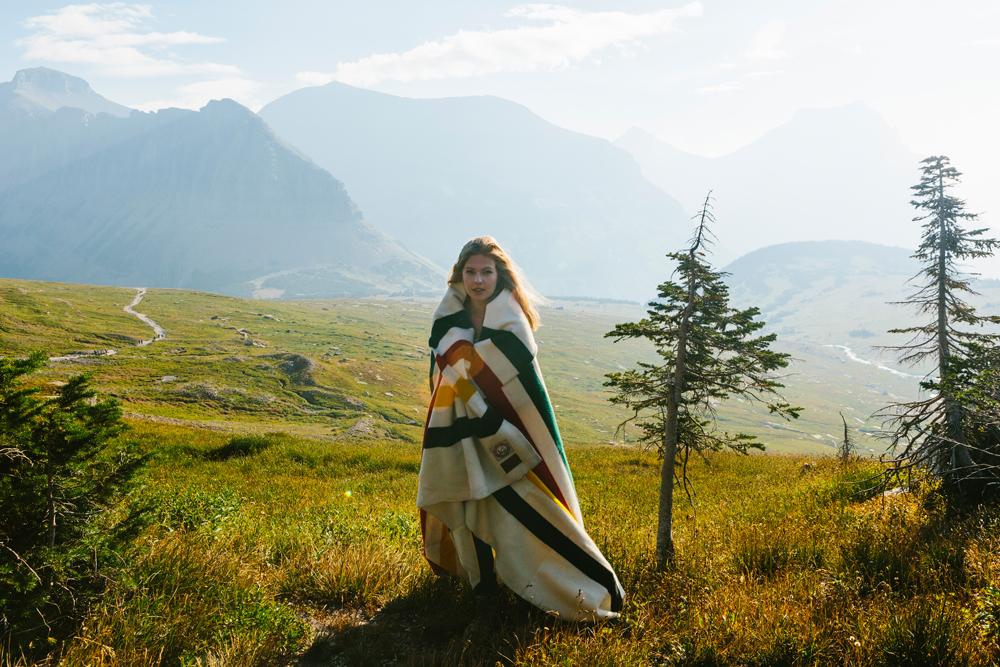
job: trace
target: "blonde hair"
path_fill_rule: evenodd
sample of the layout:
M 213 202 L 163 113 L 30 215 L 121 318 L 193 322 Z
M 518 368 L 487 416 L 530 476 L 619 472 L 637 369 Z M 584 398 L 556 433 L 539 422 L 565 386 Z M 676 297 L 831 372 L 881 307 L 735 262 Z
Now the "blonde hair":
M 537 329 L 540 319 L 536 305 L 544 300 L 531 288 L 520 269 L 499 245 L 493 237 L 484 236 L 471 239 L 462 249 L 456 262 L 453 267 L 448 285 L 462 284 L 465 265 L 469 258 L 476 255 L 487 257 L 494 261 L 497 271 L 497 292 L 507 288 L 518 302 L 527 319 L 532 330 Z

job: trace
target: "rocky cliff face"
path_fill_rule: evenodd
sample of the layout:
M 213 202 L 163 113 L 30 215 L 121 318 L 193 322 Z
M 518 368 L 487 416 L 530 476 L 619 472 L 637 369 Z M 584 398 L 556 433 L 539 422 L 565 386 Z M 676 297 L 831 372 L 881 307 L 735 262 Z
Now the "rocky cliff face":
M 671 269 L 663 255 L 680 247 L 691 232 L 691 222 L 675 200 L 645 179 L 633 157 L 606 141 L 556 127 L 520 105 L 495 97 L 408 99 L 335 83 L 296 91 L 267 105 L 259 113 L 276 131 L 342 180 L 370 220 L 411 248 L 447 267 L 470 236 L 495 235 L 524 269 L 530 281 L 544 294 L 600 296 L 636 299 L 650 298 Z
M 0 126 L 0 141 L 7 148 L 0 159 L 0 276 L 104 284 L 201 289 L 244 296 L 329 297 L 441 288 L 444 279 L 436 266 L 410 252 L 366 222 L 338 180 L 280 139 L 257 115 L 231 100 L 213 101 L 199 112 L 173 109 L 147 114 L 133 111 L 127 119 L 65 106 L 45 115 L 22 114 L 21 122 Z

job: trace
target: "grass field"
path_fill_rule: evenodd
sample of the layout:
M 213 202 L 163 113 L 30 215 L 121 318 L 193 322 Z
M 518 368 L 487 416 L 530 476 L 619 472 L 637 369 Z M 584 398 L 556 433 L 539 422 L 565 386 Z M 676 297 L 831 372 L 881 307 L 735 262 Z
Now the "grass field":
M 137 513 L 146 525 L 118 562 L 94 564 L 111 577 L 109 590 L 72 637 L 57 646 L 49 661 L 69 665 L 781 665 L 988 665 L 1000 661 L 1000 515 L 940 506 L 925 489 L 866 499 L 855 496 L 856 482 L 877 470 L 869 459 L 842 466 L 816 454 L 832 451 L 842 411 L 850 419 L 911 386 L 909 379 L 852 361 L 842 350 L 799 341 L 787 395 L 808 410 L 797 423 L 771 424 L 750 405 L 719 406 L 722 421 L 762 435 L 775 455 L 716 455 L 693 466 L 694 505 L 679 494 L 675 513 L 676 567 L 657 573 L 653 555 L 659 471 L 655 455 L 621 444 L 614 427 L 624 416 L 605 400 L 602 375 L 651 356 L 641 344 L 613 344 L 601 336 L 615 323 L 641 316 L 641 309 L 621 304 L 560 302 L 543 311 L 539 356 L 565 440 L 588 530 L 617 571 L 628 595 L 622 619 L 602 626 L 573 625 L 523 611 L 505 591 L 500 622 L 488 638 L 468 644 L 461 637 L 473 605 L 467 583 L 433 577 L 422 559 L 414 499 L 426 400 L 426 334 L 433 303 L 423 300 L 264 302 L 175 290 L 151 290 L 137 308 L 166 329 L 166 340 L 135 348 L 150 329 L 122 311 L 135 290 L 0 280 L 0 355 L 21 355 L 39 347 L 55 358 L 114 348 L 116 354 L 54 361 L 34 381 L 47 387 L 81 371 L 91 372 L 99 389 L 124 401 L 135 442 L 153 458 L 139 490 L 105 519 L 110 524 Z M 22 656 L 3 652 L 0 665 L 23 664 Z
M 45 374 L 50 382 L 84 370 L 93 374 L 99 389 L 124 401 L 129 412 L 149 418 L 172 419 L 235 432 L 277 430 L 331 440 L 353 428 L 376 431 L 398 439 L 419 439 L 428 397 L 426 337 L 435 302 L 426 299 L 298 301 L 258 301 L 184 290 L 149 290 L 137 308 L 166 329 L 166 340 L 135 348 L 137 341 L 151 337 L 150 329 L 121 309 L 136 293 L 130 289 L 0 280 L 0 354 L 23 354 L 40 347 L 56 358 L 75 352 L 116 349 L 116 355 L 55 362 Z M 880 443 L 864 435 L 878 427 L 867 417 L 890 401 L 915 397 L 917 380 L 857 362 L 832 344 L 852 343 L 781 340 L 774 347 L 794 355 L 784 382 L 786 399 L 805 408 L 802 419 L 788 424 L 768 417 L 766 409 L 737 402 L 719 406 L 720 425 L 757 435 L 773 452 L 830 453 L 842 435 L 841 411 L 867 447 L 880 452 Z M 584 445 L 631 441 L 636 431 L 615 432 L 626 414 L 608 403 L 603 384 L 606 373 L 633 367 L 637 360 L 656 361 L 651 348 L 638 340 L 615 343 L 603 337 L 618 322 L 640 319 L 645 312 L 637 305 L 592 302 L 554 301 L 543 312 L 543 326 L 537 333 L 539 357 L 565 441 Z
M 523 612 L 505 591 L 500 622 L 488 638 L 468 644 L 461 636 L 473 604 L 467 583 L 433 577 L 421 559 L 413 494 L 419 462 L 419 445 L 385 440 L 321 443 L 285 435 L 235 436 L 161 424 L 138 423 L 130 436 L 157 453 L 144 487 L 120 513 L 145 506 L 150 521 L 108 594 L 60 653 L 65 665 L 253 665 L 291 662 L 300 665 L 845 665 L 916 665 L 995 664 L 1000 623 L 1000 517 L 991 512 L 963 522 L 918 493 L 852 501 L 850 483 L 872 470 L 864 461 L 843 467 L 826 458 L 806 472 L 799 456 L 717 456 L 693 468 L 697 508 L 679 505 L 675 533 L 679 553 L 676 569 L 658 574 L 653 565 L 657 464 L 654 456 L 623 447 L 572 447 L 569 451 L 588 529 L 618 572 L 628 595 L 622 620 L 602 626 L 578 626 Z

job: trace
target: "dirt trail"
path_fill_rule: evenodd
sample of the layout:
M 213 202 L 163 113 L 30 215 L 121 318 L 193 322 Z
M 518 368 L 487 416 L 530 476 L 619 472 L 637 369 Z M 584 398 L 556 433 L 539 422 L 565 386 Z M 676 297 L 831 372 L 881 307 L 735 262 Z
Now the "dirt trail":
M 150 318 L 144 314 L 134 311 L 133 307 L 139 304 L 146 292 L 146 288 L 138 288 L 137 294 L 131 303 L 122 308 L 125 312 L 135 316 L 153 329 L 154 333 L 154 338 L 148 340 L 144 340 L 137 344 L 137 346 L 147 346 L 153 342 L 165 339 L 165 333 L 163 329 Z
M 104 356 L 112 356 L 118 352 L 114 349 L 106 349 L 104 350 L 97 350 L 77 352 L 65 356 L 49 357 L 49 362 L 57 362 L 76 361 L 78 360 Z

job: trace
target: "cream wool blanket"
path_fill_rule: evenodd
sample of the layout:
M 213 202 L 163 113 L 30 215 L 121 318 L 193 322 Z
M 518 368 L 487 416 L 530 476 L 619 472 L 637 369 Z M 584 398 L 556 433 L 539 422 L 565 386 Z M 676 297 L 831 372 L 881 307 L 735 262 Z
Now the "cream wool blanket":
M 498 578 L 517 594 L 542 609 L 569 620 L 598 620 L 616 617 L 625 594 L 613 570 L 584 529 L 575 488 L 536 358 L 537 348 L 529 324 L 516 299 L 506 289 L 488 304 L 480 338 L 475 342 L 473 325 L 464 307 L 466 296 L 463 286 L 451 286 L 435 312 L 430 345 L 433 350 L 431 372 L 432 400 L 426 425 L 417 497 L 426 557 L 438 574 L 448 572 L 468 579 L 474 587 L 481 579 L 473 535 L 493 549 Z

